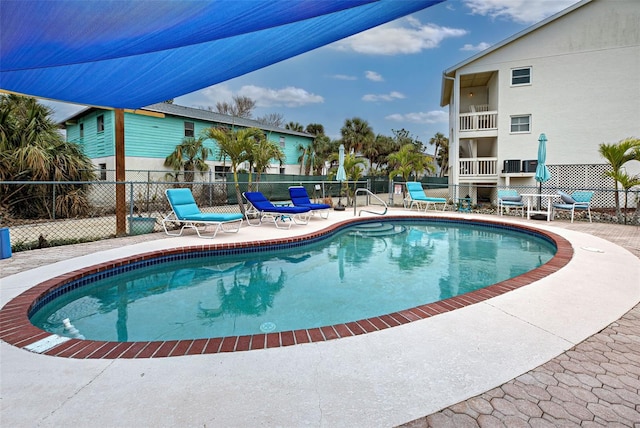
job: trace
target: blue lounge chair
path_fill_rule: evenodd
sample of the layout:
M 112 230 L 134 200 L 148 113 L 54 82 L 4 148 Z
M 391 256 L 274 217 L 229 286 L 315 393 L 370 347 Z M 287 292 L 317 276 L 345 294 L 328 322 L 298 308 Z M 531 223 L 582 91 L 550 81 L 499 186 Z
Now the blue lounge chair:
M 250 226 L 260 226 L 264 220 L 272 221 L 277 228 L 285 228 L 289 229 L 293 223 L 300 224 L 307 224 L 310 216 L 311 209 L 307 207 L 287 206 L 276 206 L 271 202 L 260 192 L 244 192 L 243 195 L 250 205 L 249 209 L 245 213 L 247 221 Z M 256 223 L 252 223 L 250 217 L 253 214 L 257 214 L 259 221 Z
M 406 182 L 408 194 L 404 205 L 409 204 L 409 209 L 412 209 L 415 205 L 419 210 L 423 204 L 426 212 L 431 204 L 434 208 L 437 209 L 436 204 L 443 204 L 442 212 L 446 209 L 447 202 L 447 198 L 430 197 L 426 196 L 422 187 L 422 184 L 418 182 Z
M 505 189 L 503 190 L 498 190 L 498 207 L 499 215 L 503 215 L 503 211 L 510 208 L 521 211 L 521 217 L 524 217 L 524 209 L 525 204 L 522 200 L 522 196 L 514 189 Z
M 233 233 L 238 232 L 242 224 L 243 218 L 242 214 L 237 213 L 233 214 L 205 213 L 201 212 L 194 199 L 191 190 L 187 188 L 181 188 L 177 189 L 167 189 L 165 192 L 172 210 L 162 221 L 163 227 L 167 235 L 176 236 L 181 236 L 185 228 L 191 228 L 195 229 L 199 237 L 213 239 L 220 230 L 229 233 Z M 177 223 L 182 224 L 179 233 L 170 233 L 167 227 L 167 223 Z M 203 233 L 208 226 L 216 226 L 212 236 L 202 236 L 200 227 Z
M 574 220 L 574 214 L 576 210 L 587 211 L 589 220 L 590 224 L 592 220 L 590 209 L 591 202 L 594 192 L 590 191 L 578 191 L 574 192 L 570 195 L 564 192 L 559 191 L 557 192 L 562 199 L 562 203 L 553 204 L 552 218 L 554 218 L 556 210 L 566 210 L 571 212 L 571 224 Z
M 319 214 L 321 218 L 327 219 L 328 217 L 331 205 L 322 203 L 312 203 L 305 188 L 301 186 L 292 186 L 288 188 L 291 200 L 294 206 L 299 207 L 307 207 L 311 209 L 311 215 Z

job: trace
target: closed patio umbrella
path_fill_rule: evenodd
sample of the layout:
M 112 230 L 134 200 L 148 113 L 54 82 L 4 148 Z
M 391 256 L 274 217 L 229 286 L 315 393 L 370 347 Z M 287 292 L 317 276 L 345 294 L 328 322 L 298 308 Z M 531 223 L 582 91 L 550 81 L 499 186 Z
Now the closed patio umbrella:
M 549 181 L 552 177 L 546 165 L 546 145 L 547 139 L 545 134 L 541 133 L 538 140 L 539 144 L 538 151 L 538 155 L 535 179 L 539 184 L 539 194 L 541 194 L 542 187 L 542 183 Z M 539 198 L 538 203 L 538 209 L 541 210 L 541 198 Z
M 336 180 L 341 182 L 341 186 L 340 197 L 338 205 L 334 209 L 340 210 L 344 210 L 344 207 L 341 202 L 342 190 L 342 183 L 347 179 L 345 170 L 344 166 L 345 154 L 345 149 L 343 143 L 339 147 L 339 162 L 338 169 L 336 175 Z

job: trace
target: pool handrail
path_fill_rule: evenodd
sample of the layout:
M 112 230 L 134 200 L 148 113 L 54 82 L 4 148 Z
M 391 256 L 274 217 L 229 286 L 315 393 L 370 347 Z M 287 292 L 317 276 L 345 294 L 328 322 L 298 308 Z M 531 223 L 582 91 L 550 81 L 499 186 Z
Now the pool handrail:
M 354 194 L 354 216 L 356 215 L 357 205 L 357 196 L 360 191 L 367 193 L 367 205 L 369 205 L 369 199 L 371 196 L 378 200 L 384 207 L 384 211 L 380 213 L 368 210 L 361 209 L 358 216 L 361 216 L 362 212 L 367 212 L 373 214 L 380 215 L 384 215 L 388 212 L 388 207 L 386 203 L 376 195 L 369 190 L 365 188 L 357 188 Z

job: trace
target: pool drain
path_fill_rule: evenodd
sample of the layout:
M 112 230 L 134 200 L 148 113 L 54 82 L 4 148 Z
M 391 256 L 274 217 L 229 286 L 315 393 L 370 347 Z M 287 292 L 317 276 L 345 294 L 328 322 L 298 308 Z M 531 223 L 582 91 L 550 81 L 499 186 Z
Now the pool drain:
M 276 326 L 276 324 L 272 322 L 265 322 L 260 325 L 260 330 L 265 333 L 273 332 L 275 330 Z

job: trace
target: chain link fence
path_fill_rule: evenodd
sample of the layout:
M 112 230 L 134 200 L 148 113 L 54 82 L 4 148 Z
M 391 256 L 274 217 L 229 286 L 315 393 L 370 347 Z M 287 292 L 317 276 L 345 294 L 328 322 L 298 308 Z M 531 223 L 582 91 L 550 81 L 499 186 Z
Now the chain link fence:
M 312 199 L 335 205 L 341 196 L 343 204 L 350 199 L 356 188 L 369 187 L 369 181 L 344 182 L 322 180 L 306 181 L 283 181 L 281 175 L 263 176 L 260 182 L 239 181 L 237 191 L 234 180 L 224 181 L 175 182 L 167 181 L 130 181 L 124 182 L 106 181 L 84 182 L 30 182 L 22 181 L 0 182 L 0 190 L 6 195 L 16 195 L 12 202 L 20 204 L 17 211 L 5 206 L 0 213 L 0 227 L 9 227 L 11 246 L 14 252 L 38 248 L 99 240 L 116 237 L 116 186 L 123 186 L 126 200 L 127 234 L 134 235 L 161 231 L 163 218 L 171 212 L 165 193 L 167 188 L 190 188 L 198 205 L 203 212 L 216 213 L 240 213 L 241 194 L 246 191 L 260 191 L 271 201 L 286 201 L 290 199 L 288 188 L 292 186 L 304 186 Z M 18 200 L 21 194 L 29 194 L 28 200 Z M 37 207 L 38 211 L 32 210 L 25 214 L 25 207 Z M 68 191 L 71 185 L 74 190 Z M 0 200 L 8 199 L 0 196 Z
M 239 174 L 238 193 L 231 174 L 206 174 L 195 182 L 169 181 L 151 171 L 127 171 L 127 178 L 143 179 L 121 182 L 102 180 L 91 182 L 0 182 L 0 200 L 6 203 L 0 209 L 0 227 L 9 227 L 11 248 L 14 252 L 37 248 L 98 240 L 116 236 L 116 186 L 123 186 L 126 200 L 127 234 L 134 235 L 161 231 L 163 218 L 171 212 L 165 194 L 167 188 L 190 187 L 201 211 L 215 213 L 240 213 L 238 195 L 249 190 L 259 191 L 272 201 L 289 201 L 288 186 L 305 186 L 310 197 L 316 201 L 335 205 L 339 202 L 351 207 L 356 188 L 366 188 L 392 206 L 400 207 L 404 206 L 405 188 L 403 181 L 391 181 L 385 177 L 366 177 L 356 182 L 327 181 L 325 176 L 301 176 L 278 174 L 263 174 L 259 182 L 245 174 Z M 617 191 L 623 215 L 618 218 L 615 211 L 616 190 L 581 186 L 579 182 L 563 183 L 550 182 L 539 186 L 508 186 L 520 193 L 555 194 L 559 189 L 569 193 L 578 190 L 595 191 L 592 203 L 593 221 L 639 224 L 638 211 L 640 192 L 637 188 L 627 193 Z M 473 212 L 490 214 L 496 212 L 497 190 L 503 188 L 484 184 L 452 186 L 448 184 L 446 178 L 423 178 L 423 188 L 428 196 L 447 198 L 451 209 L 455 209 L 461 198 L 470 198 Z M 9 203 L 22 203 L 22 212 L 5 205 Z M 29 194 L 28 200 L 19 200 L 19 194 Z M 566 178 L 581 174 L 565 174 Z

